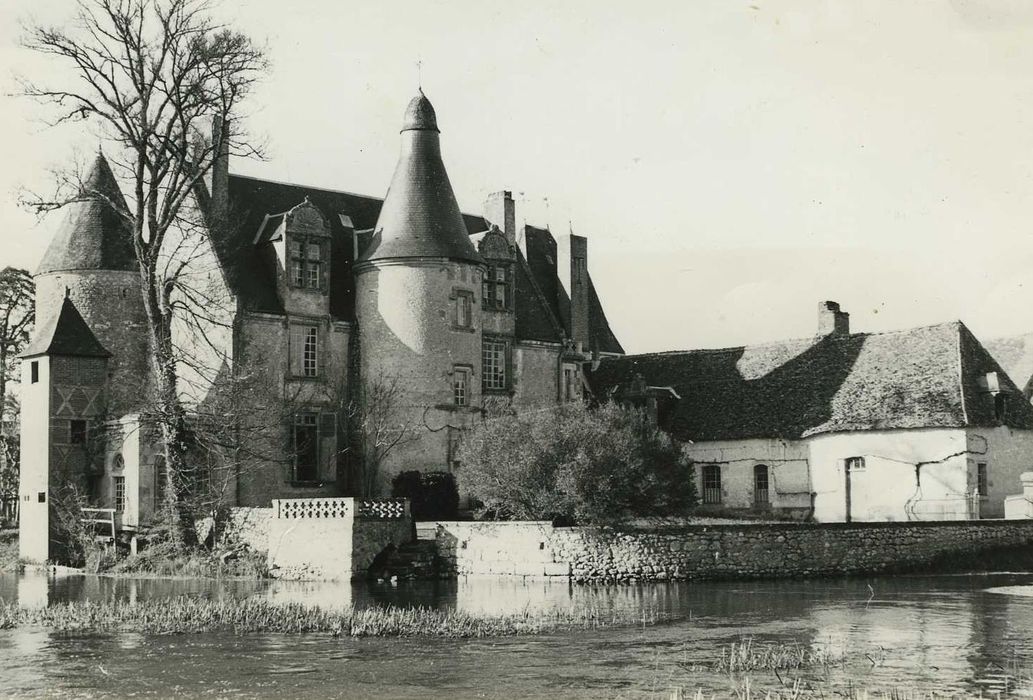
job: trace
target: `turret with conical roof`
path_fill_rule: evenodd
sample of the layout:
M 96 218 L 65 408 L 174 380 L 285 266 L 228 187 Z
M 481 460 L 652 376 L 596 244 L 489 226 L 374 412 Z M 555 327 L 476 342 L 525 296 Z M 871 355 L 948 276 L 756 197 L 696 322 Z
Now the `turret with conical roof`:
M 109 164 L 103 154 L 98 153 L 83 185 L 81 199 L 65 206 L 63 220 L 51 241 L 36 274 L 76 270 L 136 270 L 130 229 L 117 211 L 126 211 L 126 203 Z
M 479 373 L 481 350 L 480 289 L 485 262 L 470 240 L 441 157 L 438 124 L 434 108 L 421 90 L 409 103 L 403 118 L 400 156 L 371 241 L 355 267 L 359 376 L 368 394 L 384 382 L 404 388 L 405 401 L 396 420 L 417 427 L 416 439 L 397 446 L 380 469 L 380 490 L 384 492 L 392 474 L 404 470 L 439 470 L 449 463 L 449 431 L 441 426 L 461 426 L 475 414 L 470 409 L 481 404 Z
M 479 264 L 484 262 L 471 242 L 441 157 L 439 134 L 435 110 L 421 90 L 410 102 L 403 118 L 401 153 L 374 231 L 373 239 L 360 259 L 364 261 L 415 258 L 446 258 Z
M 82 186 L 80 199 L 65 206 L 60 213 L 61 219 L 35 275 L 37 329 L 55 328 L 68 303 L 72 303 L 101 346 L 111 353 L 108 369 L 111 382 L 108 407 L 113 416 L 139 410 L 149 384 L 147 329 L 139 273 L 132 244 L 131 229 L 120 213 L 127 211 L 126 202 L 111 167 L 103 154 L 98 153 Z

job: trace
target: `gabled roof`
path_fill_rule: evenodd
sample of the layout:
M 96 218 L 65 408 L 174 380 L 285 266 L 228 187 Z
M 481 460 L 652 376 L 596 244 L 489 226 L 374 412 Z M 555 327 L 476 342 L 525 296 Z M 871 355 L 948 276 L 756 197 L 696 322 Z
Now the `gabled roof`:
M 125 222 L 116 212 L 116 207 L 125 210 L 126 203 L 107 161 L 102 154 L 98 154 L 83 185 L 80 199 L 65 206 L 61 222 L 47 249 L 37 270 L 37 274 L 63 271 L 86 270 L 137 270 L 132 244 L 131 232 Z
M 649 385 L 672 387 L 682 398 L 666 417 L 666 426 L 676 438 L 690 442 L 760 438 L 795 439 L 828 432 L 946 427 L 987 427 L 997 425 L 993 396 L 980 388 L 978 379 L 991 371 L 1003 372 L 997 363 L 960 321 L 887 333 L 829 336 L 744 347 L 639 355 L 604 360 L 590 375 L 590 383 L 598 398 L 618 393 L 640 374 Z M 1005 424 L 1014 428 L 1033 429 L 1033 406 L 1020 399 L 1009 401 Z M 1003 375 L 1002 388 L 1011 396 L 1021 396 L 1016 386 Z
M 111 353 L 103 347 L 70 299 L 66 297 L 58 314 L 50 318 L 36 333 L 25 350 L 21 354 L 21 358 L 41 355 L 55 355 L 89 357 L 110 357 Z
M 349 217 L 355 231 L 368 231 L 375 226 L 384 201 L 378 198 L 349 192 L 296 184 L 284 183 L 231 174 L 229 180 L 230 220 L 236 223 L 215 246 L 231 287 L 245 309 L 271 313 L 284 313 L 277 294 L 273 253 L 270 249 L 255 245 L 255 238 L 268 216 L 277 216 L 301 203 L 308 197 L 328 221 L 331 229 L 331 265 L 330 312 L 337 318 L 351 321 L 354 317 L 354 296 L 352 267 L 354 263 L 352 233 L 341 221 L 341 214 Z M 487 230 L 488 223 L 479 216 L 463 215 L 464 226 L 470 234 Z

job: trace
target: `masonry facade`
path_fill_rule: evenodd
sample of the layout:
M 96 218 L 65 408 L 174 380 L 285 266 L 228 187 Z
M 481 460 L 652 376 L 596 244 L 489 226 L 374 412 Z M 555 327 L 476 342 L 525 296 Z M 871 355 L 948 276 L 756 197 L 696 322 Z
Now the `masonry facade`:
M 518 225 L 514 200 L 507 190 L 490 195 L 480 216 L 460 212 L 444 166 L 436 113 L 422 92 L 410 102 L 403 119 L 400 157 L 385 199 L 232 175 L 224 154 L 197 200 L 209 223 L 207 235 L 185 233 L 172 248 L 189 251 L 191 282 L 203 291 L 205 327 L 182 323 L 173 330 L 182 353 L 181 390 L 189 407 L 230 399 L 219 394 L 243 374 L 283 402 L 283 416 L 271 425 L 264 450 L 222 458 L 220 483 L 230 505 L 267 506 L 273 498 L 387 493 L 391 476 L 405 469 L 461 471 L 454 450 L 463 430 L 482 416 L 553 405 L 583 396 L 585 363 L 624 352 L 608 324 L 588 269 L 586 238 L 571 235 L 569 276 L 560 270 L 557 241 L 547 229 Z M 55 458 L 25 460 L 21 490 L 23 528 L 40 531 L 61 488 L 77 483 L 100 506 L 115 508 L 123 527 L 145 525 L 164 489 L 162 459 L 147 422 L 150 375 L 140 285 L 127 230 L 104 202 L 124 200 L 106 159 L 98 154 L 83 202 L 72 204 L 37 273 L 38 334 L 24 357 L 25 367 L 39 366 L 47 391 L 26 387 L 22 442 L 27 454 L 48 455 L 70 420 L 88 435 L 103 427 L 104 448 L 68 473 L 59 472 Z M 93 415 L 67 418 L 53 407 L 55 365 L 88 360 L 104 364 Z M 390 423 L 406 433 L 373 473 L 358 458 L 356 416 L 386 392 L 392 395 Z M 23 547 L 23 557 L 49 559 L 52 545 L 43 537 Z
M 991 355 L 961 321 L 886 333 L 851 333 L 848 315 L 832 301 L 819 305 L 818 332 L 814 337 L 745 347 L 636 355 L 601 360 L 589 376 L 597 398 L 647 406 L 666 430 L 683 442 L 693 462 L 703 510 L 828 522 L 961 520 L 1004 517 L 1004 498 L 1020 490 L 1020 475 L 1033 467 L 1033 406 Z

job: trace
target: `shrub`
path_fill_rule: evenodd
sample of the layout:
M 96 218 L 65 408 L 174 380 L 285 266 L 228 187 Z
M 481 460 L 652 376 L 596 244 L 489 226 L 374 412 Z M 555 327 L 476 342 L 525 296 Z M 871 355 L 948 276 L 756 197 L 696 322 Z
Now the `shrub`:
M 607 404 L 591 409 L 577 402 L 553 409 L 488 420 L 466 433 L 459 451 L 463 487 L 484 505 L 484 513 L 497 518 L 526 519 L 547 519 L 598 525 L 618 525 L 632 517 L 683 515 L 697 502 L 692 467 L 680 446 L 651 422 L 644 411 Z
M 395 476 L 392 482 L 392 497 L 409 498 L 411 513 L 414 520 L 453 520 L 457 516 L 459 497 L 455 478 L 450 472 L 438 471 L 433 472 L 405 471 Z

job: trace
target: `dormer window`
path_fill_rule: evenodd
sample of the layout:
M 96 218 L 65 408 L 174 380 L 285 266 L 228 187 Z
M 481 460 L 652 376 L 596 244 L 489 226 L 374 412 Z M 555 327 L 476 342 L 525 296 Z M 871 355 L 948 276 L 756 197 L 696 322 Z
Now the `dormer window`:
M 290 280 L 292 286 L 305 289 L 319 290 L 323 289 L 324 271 L 324 245 L 320 241 L 302 238 L 295 238 L 290 241 L 289 250 Z
M 512 295 L 509 290 L 511 279 L 510 264 L 489 264 L 488 270 L 482 283 L 482 295 L 485 309 L 506 310 L 510 308 Z

